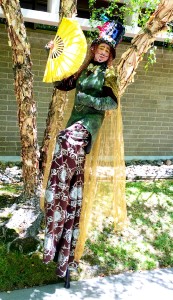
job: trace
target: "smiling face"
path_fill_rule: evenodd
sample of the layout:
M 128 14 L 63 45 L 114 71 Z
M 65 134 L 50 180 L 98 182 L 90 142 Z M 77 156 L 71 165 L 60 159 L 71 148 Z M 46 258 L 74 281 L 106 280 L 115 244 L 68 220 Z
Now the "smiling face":
M 104 62 L 108 60 L 110 55 L 110 46 L 105 43 L 102 43 L 98 45 L 95 52 L 94 59 L 96 61 L 100 62 L 100 63 Z

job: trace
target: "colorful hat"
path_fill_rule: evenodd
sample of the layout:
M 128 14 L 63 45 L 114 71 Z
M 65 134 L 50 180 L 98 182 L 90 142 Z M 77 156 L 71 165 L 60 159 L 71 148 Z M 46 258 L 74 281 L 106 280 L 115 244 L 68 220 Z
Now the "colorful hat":
M 115 49 L 119 43 L 120 43 L 125 32 L 125 27 L 118 21 L 110 21 L 108 20 L 110 19 L 106 18 L 107 21 L 101 26 L 98 26 L 96 27 L 100 30 L 99 37 L 97 38 L 92 42 L 91 47 L 95 45 L 97 45 L 101 43 L 105 43 L 109 45 L 113 50 L 112 52 L 115 59 Z

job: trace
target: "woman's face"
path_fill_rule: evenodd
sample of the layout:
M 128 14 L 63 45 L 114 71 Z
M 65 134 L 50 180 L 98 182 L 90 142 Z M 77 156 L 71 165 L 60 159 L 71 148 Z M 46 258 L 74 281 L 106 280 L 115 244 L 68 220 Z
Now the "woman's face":
M 98 45 L 95 52 L 94 60 L 100 62 L 100 63 L 103 62 L 107 61 L 109 59 L 110 51 L 110 46 L 105 43 L 102 43 Z

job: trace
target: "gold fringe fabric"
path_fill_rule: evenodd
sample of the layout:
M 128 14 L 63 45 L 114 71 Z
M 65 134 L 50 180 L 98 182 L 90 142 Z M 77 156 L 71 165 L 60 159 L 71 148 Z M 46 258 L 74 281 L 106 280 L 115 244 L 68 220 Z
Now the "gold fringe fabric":
M 80 219 L 80 233 L 75 252 L 75 260 L 79 261 L 83 253 L 88 231 L 96 227 L 102 229 L 104 219 L 109 216 L 113 216 L 116 231 L 121 230 L 126 226 L 127 214 L 125 196 L 125 178 L 126 180 L 124 157 L 124 149 L 123 134 L 121 110 L 120 98 L 118 94 L 118 80 L 113 69 L 109 69 L 106 75 L 106 80 L 105 82 L 107 86 L 111 87 L 118 100 L 118 107 L 116 111 L 106 112 L 103 124 L 101 128 L 91 153 L 87 155 L 85 167 L 85 178 L 84 193 L 81 216 Z

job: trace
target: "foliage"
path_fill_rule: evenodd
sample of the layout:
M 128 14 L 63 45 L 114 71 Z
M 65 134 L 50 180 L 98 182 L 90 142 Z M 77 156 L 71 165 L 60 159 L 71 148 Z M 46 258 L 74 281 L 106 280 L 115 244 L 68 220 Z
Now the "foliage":
M 89 7 L 91 14 L 91 21 L 98 20 L 99 20 L 101 15 L 103 14 L 109 17 L 110 18 L 119 19 L 123 20 L 126 15 L 130 16 L 137 12 L 139 16 L 139 21 L 138 25 L 142 27 L 145 25 L 149 18 L 151 14 L 155 9 L 157 5 L 160 1 L 158 0 L 147 0 L 149 1 L 143 0 L 126 0 L 124 4 L 125 5 L 118 6 L 119 0 L 109 0 L 108 2 L 109 4 L 107 8 L 103 7 L 99 8 L 96 7 L 96 0 L 89 0 Z
M 145 25 L 149 18 L 151 14 L 156 8 L 157 4 L 161 1 L 159 0 L 130 0 L 130 1 L 130 5 L 126 5 L 122 7 L 121 12 L 127 15 L 131 15 L 135 13 L 138 13 L 139 17 L 138 21 L 138 25 L 141 27 L 145 26 Z M 129 1 L 125 1 L 128 2 L 129 2 Z
M 0 202 L 4 197 L 4 195 L 7 195 L 8 193 L 9 197 L 12 193 L 12 195 L 20 193 L 22 188 L 20 184 L 10 184 L 10 185 L 5 183 L 2 185 L 0 185 Z M 7 201 L 6 197 L 5 197 L 5 201 Z M 12 197 L 12 200 L 14 200 L 14 197 Z M 2 194 L 2 198 L 1 196 Z
M 148 53 L 148 57 L 147 62 L 145 65 L 145 70 L 148 71 L 149 67 L 150 66 L 154 64 L 155 62 L 156 64 L 156 52 L 157 48 L 158 47 L 154 46 L 151 48 L 150 49 Z
M 13 252 L 7 253 L 6 247 L 1 243 L 0 246 L 0 291 L 7 291 L 24 288 L 29 286 L 29 287 L 37 285 L 42 285 L 50 283 L 54 283 L 58 281 L 57 277 L 55 274 L 55 263 L 51 263 L 47 265 L 43 264 L 43 263 L 38 254 L 34 254 L 30 256 L 25 255 L 17 252 Z
M 16 167 L 21 167 L 22 165 L 22 163 L 20 162 L 8 162 L 10 161 L 4 162 L 0 161 L 0 170 L 2 170 L 2 171 L 6 169 L 7 167 L 11 167 L 9 168 L 13 167 L 18 166 Z
M 100 20 L 100 16 L 103 14 L 107 15 L 108 17 L 112 18 L 115 14 L 116 9 L 118 9 L 117 1 L 108 1 L 109 3 L 109 5 L 106 9 L 105 7 L 97 8 L 95 7 L 96 3 L 96 0 L 89 0 L 89 8 L 91 13 L 90 18 L 91 16 L 91 20 Z

